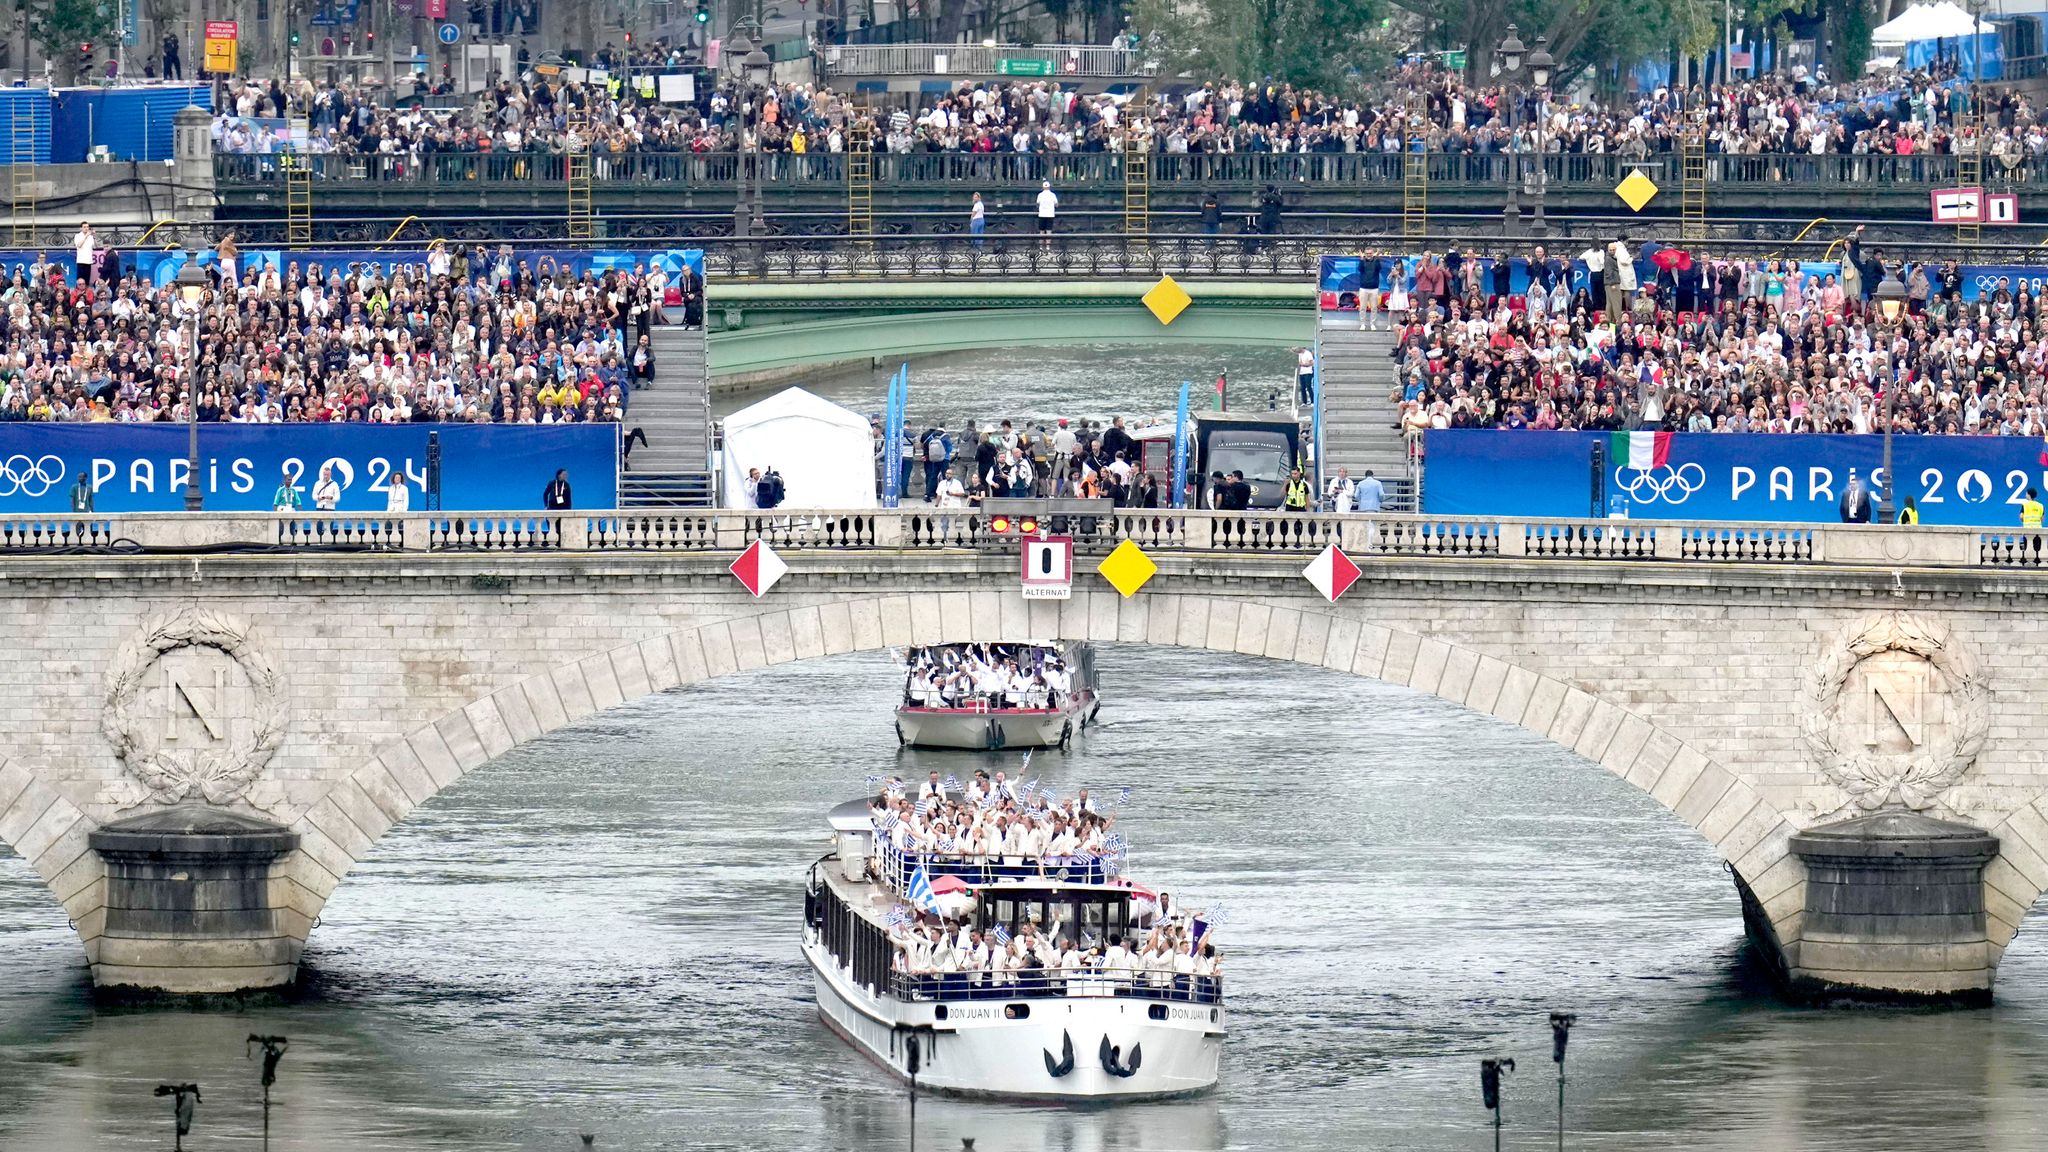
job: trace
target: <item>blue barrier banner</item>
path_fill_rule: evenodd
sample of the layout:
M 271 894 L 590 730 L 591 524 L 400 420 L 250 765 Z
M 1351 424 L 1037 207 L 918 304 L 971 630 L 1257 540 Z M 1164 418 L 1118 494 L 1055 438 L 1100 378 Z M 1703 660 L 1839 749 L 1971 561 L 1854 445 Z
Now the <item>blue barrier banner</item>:
M 1425 432 L 1424 511 L 1437 515 L 1584 517 L 1594 514 L 1592 461 L 1595 442 L 1605 442 L 1601 515 L 1619 514 L 1636 518 L 1720 521 L 1807 522 L 1840 521 L 1839 504 L 1853 470 L 1874 495 L 1882 481 L 1882 435 L 1672 433 L 1664 465 L 1645 472 L 1629 467 L 1629 451 L 1606 433 L 1470 429 Z M 1914 497 L 1924 524 L 2017 527 L 2020 505 L 2029 486 L 2048 493 L 2048 470 L 2042 441 L 2033 438 L 1898 435 L 1893 442 L 1897 502 Z
M 584 271 L 631 270 L 635 265 L 660 266 L 674 279 L 686 266 L 703 279 L 703 252 L 699 249 L 641 249 L 593 250 L 516 247 L 511 262 L 515 273 L 522 261 L 532 270 L 546 257 L 579 278 Z M 380 272 L 407 265 L 427 266 L 428 248 L 410 242 L 400 247 L 361 250 L 335 249 L 306 250 L 244 249 L 239 256 L 241 271 L 256 267 L 274 268 L 281 274 L 292 263 L 321 266 L 322 271 L 347 273 L 351 264 L 363 265 Z M 185 251 L 175 249 L 166 251 L 142 250 L 123 252 L 124 267 L 150 283 L 160 286 L 171 284 L 187 258 Z M 16 270 L 26 271 L 40 257 L 47 258 L 70 274 L 73 253 L 67 248 L 42 250 L 0 249 L 0 272 L 11 277 Z M 210 250 L 200 253 L 199 264 L 209 269 L 216 264 L 215 254 Z M 472 266 L 471 277 L 490 274 L 491 269 Z M 496 263 L 496 246 L 486 246 L 492 264 Z
M 200 455 L 205 508 L 215 511 L 270 511 L 279 486 L 289 480 L 307 511 L 314 509 L 313 488 L 325 464 L 341 489 L 338 511 L 384 511 L 395 475 L 409 481 L 411 509 L 425 510 L 429 433 L 438 433 L 441 452 L 441 508 L 452 511 L 541 509 L 543 490 L 558 469 L 567 469 L 575 508 L 617 508 L 619 429 L 612 423 L 554 426 L 397 424 L 209 424 L 200 426 Z M 92 479 L 97 512 L 181 511 L 188 463 L 186 426 L 177 424 L 125 425 L 0 423 L 0 513 L 69 512 L 69 492 L 80 473 Z

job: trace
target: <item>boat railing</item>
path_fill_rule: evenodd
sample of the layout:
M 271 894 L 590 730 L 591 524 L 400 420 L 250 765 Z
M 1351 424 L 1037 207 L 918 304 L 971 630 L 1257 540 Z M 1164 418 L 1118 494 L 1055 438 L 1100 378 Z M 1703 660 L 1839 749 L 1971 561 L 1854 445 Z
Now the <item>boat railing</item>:
M 929 973 L 891 972 L 889 993 L 899 1000 L 935 1002 L 1000 1001 L 1080 997 L 1125 998 L 1219 1006 L 1222 1001 L 1222 977 L 1179 973 L 1113 972 L 1100 969 L 1026 968 L 993 973 L 977 972 Z
M 929 881 L 952 875 L 966 881 L 974 887 L 1006 880 L 1050 880 L 1066 883 L 1108 884 L 1121 871 L 1114 857 L 1091 855 L 1033 858 L 1021 858 L 975 854 L 959 855 L 903 852 L 884 846 L 878 854 L 877 876 L 886 887 L 899 894 L 908 893 L 911 879 L 921 865 Z

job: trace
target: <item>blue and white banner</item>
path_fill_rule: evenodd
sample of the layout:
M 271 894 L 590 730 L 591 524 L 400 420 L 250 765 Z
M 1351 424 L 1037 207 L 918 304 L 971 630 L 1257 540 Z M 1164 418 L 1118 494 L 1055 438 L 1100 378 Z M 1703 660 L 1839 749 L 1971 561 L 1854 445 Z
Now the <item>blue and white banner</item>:
M 203 500 L 209 511 L 270 511 L 279 486 L 290 483 L 309 512 L 314 506 L 312 489 L 325 465 L 341 489 L 338 511 L 384 511 L 394 479 L 405 477 L 413 511 L 426 509 L 429 434 L 439 437 L 441 509 L 452 511 L 541 509 L 543 490 L 559 469 L 567 469 L 575 508 L 617 508 L 619 435 L 617 424 L 546 426 L 399 424 L 202 425 L 199 429 Z M 81 474 L 92 482 L 96 512 L 182 511 L 188 464 L 188 429 L 182 425 L 0 423 L 0 513 L 69 512 L 70 490 Z
M 1852 471 L 1875 493 L 1882 484 L 1882 435 L 1849 435 L 1673 433 L 1664 466 L 1640 472 L 1603 447 L 1602 512 L 1646 519 L 1782 522 L 1838 522 L 1839 505 Z M 1594 445 L 1613 443 L 1606 433 L 1488 430 L 1434 430 L 1425 434 L 1424 511 L 1442 515 L 1584 518 L 1594 513 Z M 2029 486 L 2048 493 L 2043 441 L 2031 438 L 1899 435 L 1892 441 L 1898 500 L 1914 497 L 1923 523 L 1998 527 L 2019 525 L 2019 507 Z
M 686 266 L 702 280 L 704 270 L 702 249 L 645 249 L 593 250 L 516 247 L 510 263 L 515 274 L 523 263 L 529 271 L 537 271 L 543 258 L 579 277 L 583 272 L 631 271 L 637 266 L 660 267 L 674 280 Z M 325 272 L 347 273 L 352 266 L 364 266 L 375 272 L 416 265 L 423 269 L 428 263 L 428 247 L 409 242 L 397 247 L 359 250 L 339 249 L 290 250 L 245 248 L 240 254 L 240 271 L 261 267 L 275 268 L 281 275 L 294 262 L 303 268 L 316 264 Z M 138 250 L 123 252 L 123 264 L 149 283 L 161 286 L 171 284 L 187 259 L 185 251 L 174 249 L 166 251 Z M 25 272 L 40 258 L 51 259 L 68 273 L 72 265 L 69 247 L 45 250 L 0 249 L 0 274 L 10 277 L 17 271 Z M 198 264 L 210 269 L 218 262 L 215 252 L 201 251 Z M 494 268 L 473 266 L 470 277 L 491 275 Z M 497 262 L 496 247 L 486 246 L 491 266 Z

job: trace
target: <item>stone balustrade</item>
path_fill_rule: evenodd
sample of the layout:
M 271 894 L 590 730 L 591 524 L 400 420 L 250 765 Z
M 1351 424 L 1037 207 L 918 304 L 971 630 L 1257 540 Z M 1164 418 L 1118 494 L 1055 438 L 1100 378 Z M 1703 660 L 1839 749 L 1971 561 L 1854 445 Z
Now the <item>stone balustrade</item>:
M 0 517 L 0 555 L 241 552 L 736 552 L 757 539 L 788 553 L 866 549 L 928 552 L 1005 550 L 1015 537 L 993 532 L 980 512 L 945 512 L 922 506 L 895 510 L 703 511 L 650 512 L 156 513 L 93 515 L 17 515 Z M 1085 554 L 1105 552 L 1126 539 L 1157 552 L 1224 554 L 1314 553 L 1333 543 L 1355 558 L 1382 556 L 1957 568 L 2048 567 L 2048 533 L 2036 530 L 1957 527 L 1617 520 L 1528 520 L 1393 514 L 1239 513 L 1160 509 L 1122 509 L 1100 515 L 1074 516 L 1053 527 Z

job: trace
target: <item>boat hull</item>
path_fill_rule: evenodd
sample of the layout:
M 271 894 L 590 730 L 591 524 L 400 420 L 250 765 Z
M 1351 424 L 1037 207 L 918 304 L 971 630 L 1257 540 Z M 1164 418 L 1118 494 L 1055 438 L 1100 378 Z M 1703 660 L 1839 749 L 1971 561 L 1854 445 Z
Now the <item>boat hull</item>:
M 897 709 L 896 722 L 900 741 L 907 746 L 981 751 L 1062 746 L 1082 727 L 1098 705 L 1091 695 L 1075 694 L 1080 698 L 1057 709 L 941 709 L 904 706 Z
M 803 948 L 812 968 L 821 1019 L 832 1031 L 899 1079 L 909 1080 L 907 1038 L 917 1036 L 922 1064 L 915 1080 L 919 1089 L 965 1096 L 1061 1102 L 1153 1099 L 1197 1094 L 1215 1085 L 1225 1027 L 1222 1007 L 1107 996 L 964 1001 L 945 1004 L 873 996 L 853 985 L 828 953 L 808 939 Z M 1127 1064 L 1134 1045 L 1143 1053 L 1138 1067 L 1129 1077 L 1114 1075 L 1104 1067 L 1100 1048 L 1105 1036 L 1117 1047 L 1118 1063 Z M 1066 1054 L 1071 1039 L 1072 1067 L 1057 1077 L 1047 1068 L 1047 1055 L 1057 1062 Z M 1163 1006 L 1167 1020 L 1151 1019 L 1152 1006 Z M 1029 1010 L 1027 1019 L 1009 1017 L 1018 1008 Z

